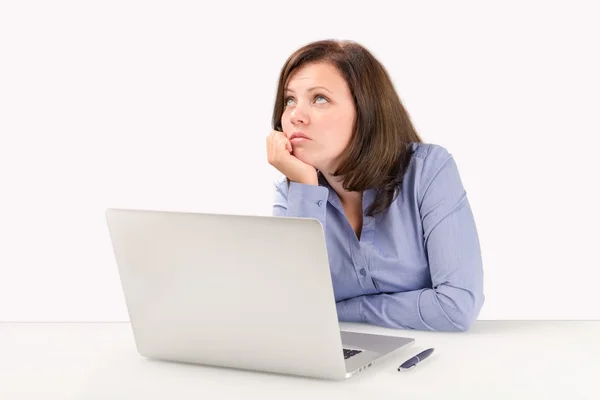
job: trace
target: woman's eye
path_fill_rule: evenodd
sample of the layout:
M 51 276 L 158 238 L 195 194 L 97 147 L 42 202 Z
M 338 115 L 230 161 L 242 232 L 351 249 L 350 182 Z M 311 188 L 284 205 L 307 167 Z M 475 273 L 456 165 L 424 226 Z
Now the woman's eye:
M 287 97 L 286 99 L 285 97 L 284 103 L 286 106 L 289 105 L 288 102 L 290 99 L 293 99 L 293 97 Z M 316 94 L 315 99 L 321 98 L 327 101 L 327 97 L 326 99 L 325 97 L 321 95 L 317 95 Z

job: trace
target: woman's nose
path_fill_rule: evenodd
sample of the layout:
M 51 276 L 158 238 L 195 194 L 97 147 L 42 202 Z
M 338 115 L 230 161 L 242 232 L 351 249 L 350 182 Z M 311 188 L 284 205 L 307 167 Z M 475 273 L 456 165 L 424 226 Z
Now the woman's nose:
M 308 118 L 307 114 L 302 107 L 300 107 L 296 106 L 292 111 L 290 115 L 290 119 L 293 125 L 296 125 L 301 123 L 304 124 L 308 123 Z

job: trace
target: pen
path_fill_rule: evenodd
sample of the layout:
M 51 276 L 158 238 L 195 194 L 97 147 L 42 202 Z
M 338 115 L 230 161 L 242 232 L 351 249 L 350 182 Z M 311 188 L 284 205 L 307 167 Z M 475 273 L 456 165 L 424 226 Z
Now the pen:
M 413 357 L 408 360 L 402 364 L 398 367 L 398 371 L 404 371 L 414 367 L 415 366 L 421 361 L 425 359 L 430 356 L 433 352 L 435 348 L 431 348 L 426 350 L 425 350 Z

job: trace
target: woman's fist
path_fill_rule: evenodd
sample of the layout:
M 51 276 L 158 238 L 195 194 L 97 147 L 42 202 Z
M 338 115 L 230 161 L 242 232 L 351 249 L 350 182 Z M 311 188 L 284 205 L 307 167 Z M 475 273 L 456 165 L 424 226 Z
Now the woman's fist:
M 303 162 L 291 154 L 293 150 L 291 142 L 283 132 L 273 130 L 267 137 L 267 144 L 266 142 L 268 162 L 274 167 L 286 176 L 293 182 L 318 185 L 318 179 L 316 169 L 312 166 Z

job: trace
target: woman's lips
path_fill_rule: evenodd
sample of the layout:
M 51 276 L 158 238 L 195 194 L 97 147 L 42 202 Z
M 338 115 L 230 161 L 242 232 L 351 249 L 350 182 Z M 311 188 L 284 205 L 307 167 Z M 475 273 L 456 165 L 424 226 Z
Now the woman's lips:
M 307 141 L 311 140 L 310 139 L 303 137 L 295 137 L 291 139 L 292 144 L 293 143 L 301 143 Z

